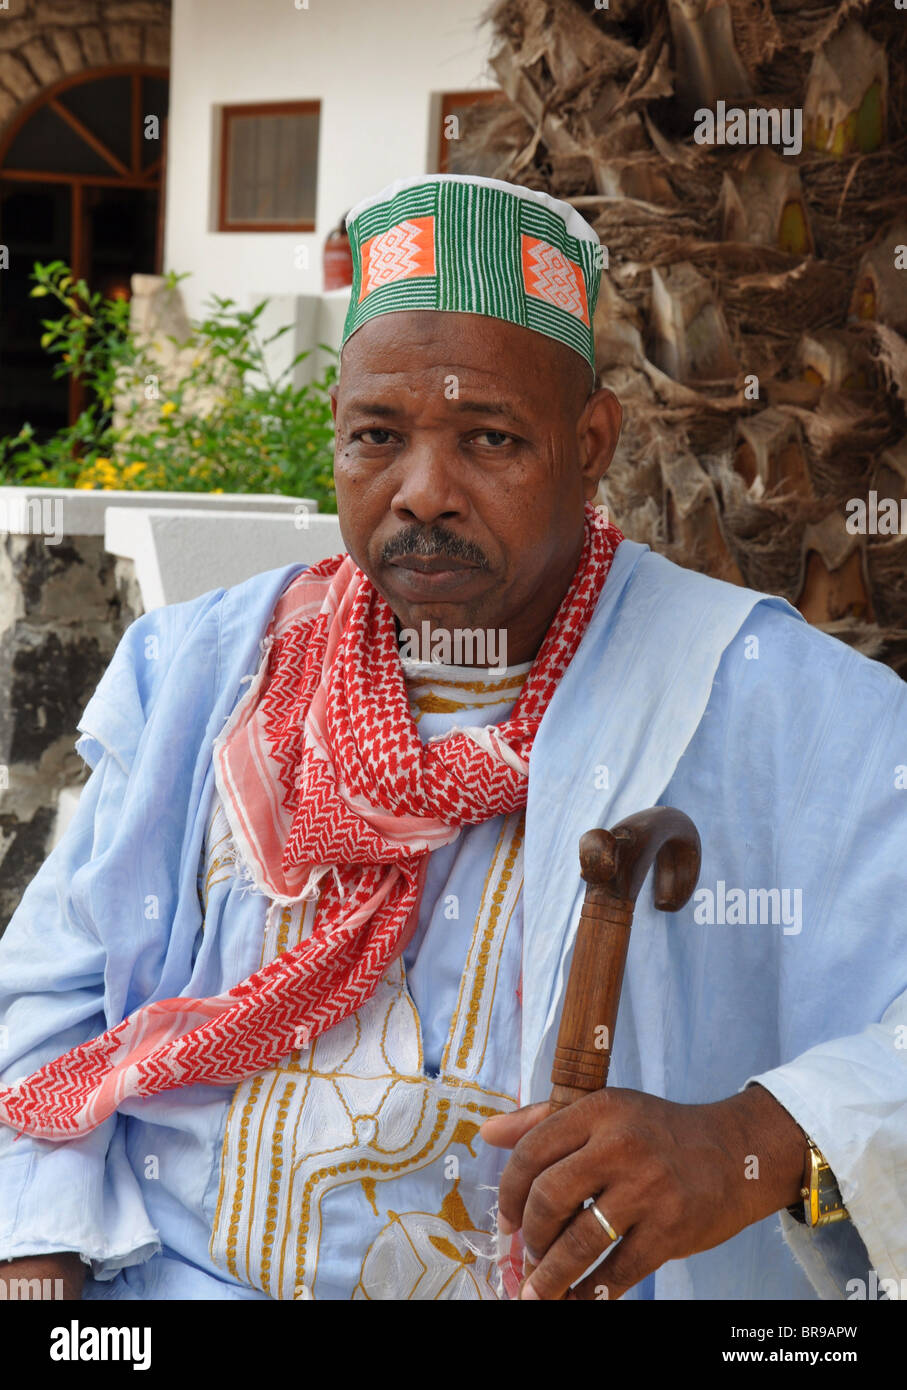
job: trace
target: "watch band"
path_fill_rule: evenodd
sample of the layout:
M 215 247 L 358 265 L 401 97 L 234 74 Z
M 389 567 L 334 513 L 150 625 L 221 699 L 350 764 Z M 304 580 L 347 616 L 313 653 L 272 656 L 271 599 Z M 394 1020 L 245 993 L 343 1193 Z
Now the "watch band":
M 812 1140 L 807 1137 L 808 1149 L 807 1160 L 800 1195 L 802 1202 L 786 1208 L 793 1218 L 811 1228 L 827 1225 L 842 1219 L 849 1219 L 849 1214 L 845 1206 L 833 1172 L 824 1156 Z

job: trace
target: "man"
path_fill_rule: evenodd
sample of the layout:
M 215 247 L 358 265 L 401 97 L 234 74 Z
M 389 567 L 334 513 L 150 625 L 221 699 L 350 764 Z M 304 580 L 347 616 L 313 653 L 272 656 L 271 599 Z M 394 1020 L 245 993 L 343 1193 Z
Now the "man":
M 142 618 L 130 628 L 82 719 L 80 750 L 93 769 L 71 829 L 30 886 L 0 948 L 8 1052 L 0 1109 L 0 1253 L 20 1275 L 62 1276 L 87 1298 L 490 1298 L 518 1293 L 521 1249 L 537 1266 L 521 1297 L 804 1298 L 850 1296 L 873 1268 L 896 1292 L 906 1274 L 907 982 L 902 871 L 907 700 L 895 674 L 807 626 L 786 603 L 680 570 L 605 524 L 590 503 L 617 444 L 621 410 L 610 391 L 594 389 L 593 321 L 601 260 L 596 235 L 571 208 L 536 192 L 488 180 L 437 176 L 394 185 L 349 214 L 356 270 L 335 400 L 337 498 L 348 556 L 278 572 Z M 704 848 L 699 892 L 676 920 L 656 911 L 644 887 L 633 928 L 608 1088 L 553 1116 L 545 1105 L 556 1027 L 582 895 L 576 852 L 581 832 L 659 803 L 679 806 L 698 824 Z M 456 657 L 457 634 L 506 641 L 506 664 Z

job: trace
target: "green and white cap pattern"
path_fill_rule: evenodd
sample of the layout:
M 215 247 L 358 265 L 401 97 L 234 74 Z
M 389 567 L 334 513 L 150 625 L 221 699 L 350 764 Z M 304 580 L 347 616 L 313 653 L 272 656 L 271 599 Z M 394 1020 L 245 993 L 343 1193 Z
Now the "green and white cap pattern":
M 593 317 L 599 289 L 603 253 L 597 234 L 571 206 L 544 193 L 496 180 L 456 175 L 438 175 L 397 182 L 353 207 L 347 218 L 354 268 L 350 305 L 344 326 L 343 343 L 370 318 L 389 312 L 417 309 L 480 314 L 512 322 L 554 338 L 575 350 L 594 368 Z

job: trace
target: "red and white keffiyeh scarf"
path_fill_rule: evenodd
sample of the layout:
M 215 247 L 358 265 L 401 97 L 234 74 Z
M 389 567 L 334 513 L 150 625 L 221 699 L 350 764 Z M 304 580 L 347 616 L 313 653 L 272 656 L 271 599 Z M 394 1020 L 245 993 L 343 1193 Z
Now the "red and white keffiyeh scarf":
M 332 557 L 305 571 L 287 587 L 274 609 L 258 674 L 214 746 L 216 777 L 240 861 L 257 887 L 279 902 L 318 898 L 311 935 L 226 992 L 207 999 L 179 997 L 154 1002 L 0 1094 L 0 1121 L 40 1138 L 62 1140 L 91 1131 L 126 1100 L 196 1083 L 235 1084 L 306 1044 L 358 1009 L 370 996 L 415 926 L 428 852 L 454 839 L 461 828 L 525 807 L 531 747 L 543 714 L 588 625 L 622 534 L 586 503 L 583 550 L 574 577 L 540 648 L 510 718 L 501 725 L 455 730 L 422 745 L 409 709 L 392 609 L 347 554 Z

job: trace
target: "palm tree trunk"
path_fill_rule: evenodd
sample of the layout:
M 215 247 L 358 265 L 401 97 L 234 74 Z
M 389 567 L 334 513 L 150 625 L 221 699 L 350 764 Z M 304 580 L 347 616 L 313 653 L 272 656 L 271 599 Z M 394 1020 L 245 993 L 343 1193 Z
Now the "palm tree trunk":
M 491 12 L 496 44 L 491 62 L 509 105 L 477 107 L 475 122 L 461 135 L 460 168 L 470 149 L 500 153 L 496 176 L 543 189 L 576 205 L 598 230 L 608 255 L 595 325 L 601 384 L 612 387 L 624 405 L 623 439 L 599 495 L 624 531 L 688 567 L 785 596 L 812 622 L 907 676 L 907 13 L 889 0 L 597 0 L 499 0 Z

